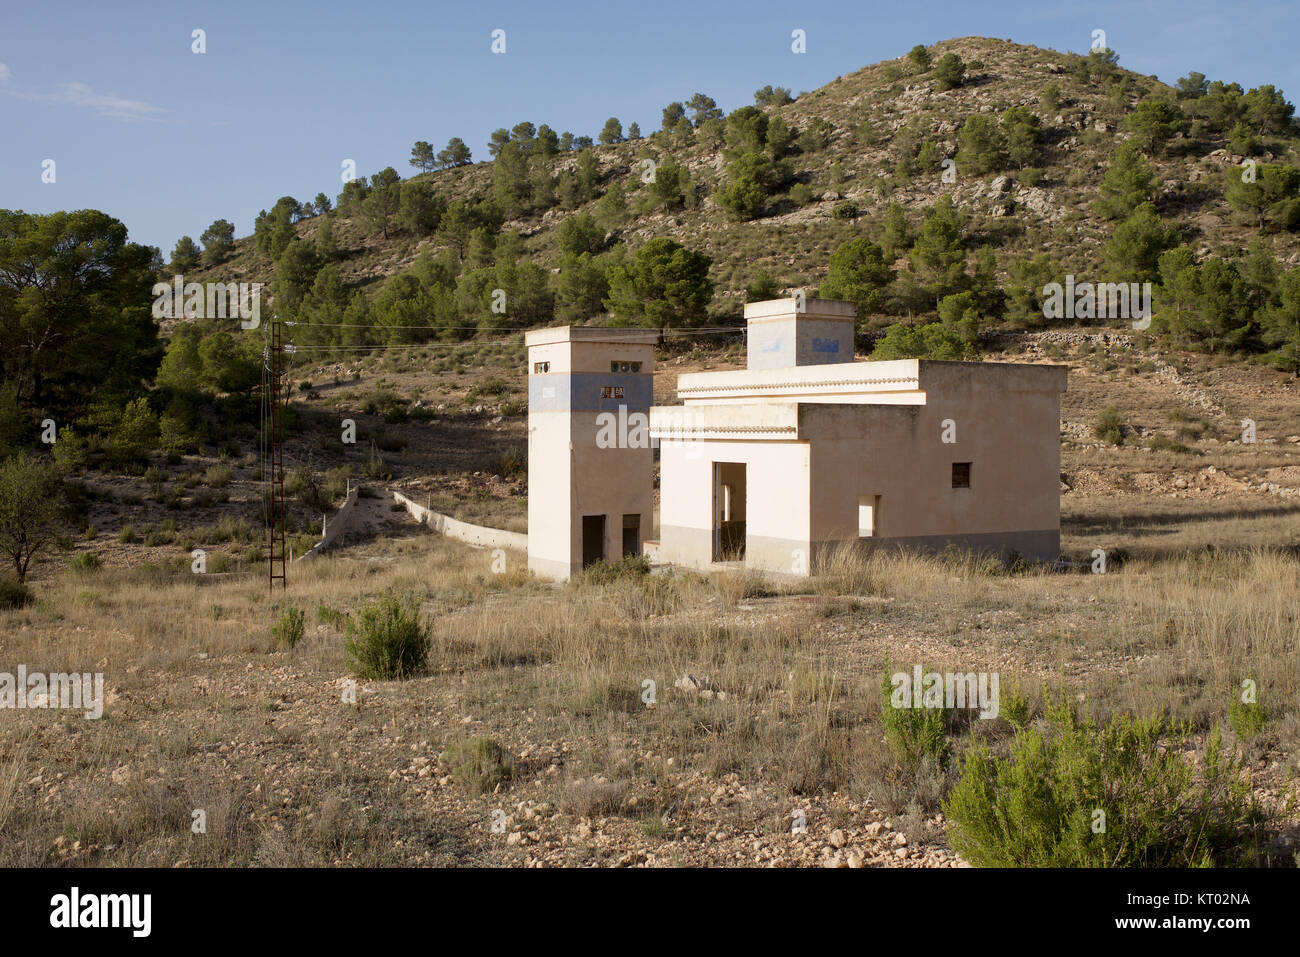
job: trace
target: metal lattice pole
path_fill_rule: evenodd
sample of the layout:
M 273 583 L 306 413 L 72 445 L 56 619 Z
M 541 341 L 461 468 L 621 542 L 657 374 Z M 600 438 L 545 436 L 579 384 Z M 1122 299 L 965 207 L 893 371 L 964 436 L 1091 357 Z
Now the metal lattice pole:
M 268 424 L 270 505 L 268 515 L 268 586 L 273 589 L 275 580 L 279 579 L 283 589 L 287 588 L 286 516 L 283 436 L 283 406 L 285 399 L 285 374 L 279 317 L 273 317 L 270 330 L 269 361 L 269 420 Z

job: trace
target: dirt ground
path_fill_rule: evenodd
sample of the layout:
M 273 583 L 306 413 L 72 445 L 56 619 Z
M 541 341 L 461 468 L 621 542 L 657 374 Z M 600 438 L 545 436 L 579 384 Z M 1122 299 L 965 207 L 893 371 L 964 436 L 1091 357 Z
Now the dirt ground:
M 0 728 L 0 825 L 4 864 L 213 865 L 296 864 L 959 866 L 938 802 L 946 781 L 901 779 L 883 747 L 877 705 L 881 671 L 898 662 L 999 672 L 1035 694 L 1060 685 L 1096 712 L 1166 710 L 1202 733 L 1223 722 L 1227 699 L 1242 674 L 1253 674 L 1284 705 L 1264 738 L 1237 741 L 1256 797 L 1272 810 L 1269 861 L 1290 864 L 1295 850 L 1300 626 L 1292 608 L 1300 580 L 1285 550 L 1300 547 L 1300 413 L 1295 381 L 1266 369 L 1180 355 L 1156 364 L 1103 333 L 1046 334 L 1009 345 L 1004 358 L 1071 364 L 1062 413 L 1063 551 L 1083 563 L 1095 547 L 1122 556 L 1111 573 L 992 573 L 919 562 L 884 566 L 848 583 L 826 580 L 795 591 L 726 576 L 676 576 L 666 595 L 641 582 L 559 587 L 528 580 L 520 554 L 498 575 L 490 554 L 435 537 L 390 502 L 393 486 L 470 520 L 516 528 L 527 500 L 523 477 L 495 460 L 525 442 L 519 380 L 493 397 L 469 396 L 484 375 L 506 375 L 504 361 L 443 378 L 408 367 L 326 370 L 300 402 L 305 428 L 290 448 L 290 466 L 324 469 L 350 463 L 364 488 L 351 529 L 329 556 L 293 565 L 289 592 L 268 597 L 255 563 L 235 560 L 259 542 L 257 460 L 186 457 L 162 481 L 199 474 L 172 507 L 153 498 L 146 477 L 82 476 L 98 492 L 73 552 L 98 552 L 103 568 L 72 570 L 61 552 L 33 575 L 37 604 L 0 614 L 0 660 L 53 671 L 103 671 L 108 693 L 103 721 L 55 711 L 7 712 Z M 386 591 L 415 599 L 435 642 L 427 671 L 405 681 L 355 681 L 344 653 L 347 617 Z M 189 575 L 189 537 L 228 518 L 251 526 L 210 548 L 233 557 L 226 571 Z M 481 790 L 457 759 L 457 748 L 476 738 L 497 742 L 513 771 Z M 370 449 L 328 445 L 349 416 L 361 435 L 389 435 L 391 479 L 359 475 Z M 676 373 L 734 363 L 734 358 L 687 352 L 662 361 L 656 401 L 670 401 Z M 428 417 L 391 422 L 365 406 L 378 388 L 393 392 Z M 304 637 L 290 649 L 277 644 L 271 629 L 289 604 L 305 612 Z M 1126 429 L 1121 446 L 1096 438 L 1092 426 L 1112 406 Z M 1256 422 L 1256 442 L 1241 443 L 1241 418 Z M 208 483 L 205 470 L 225 463 L 231 478 Z M 995 721 L 979 733 L 1005 742 L 1005 722 Z M 190 504 L 203 489 L 229 500 Z M 646 679 L 656 683 L 653 708 L 643 698 Z M 1183 448 L 1150 447 L 1158 434 Z M 304 539 L 318 518 L 300 516 Z M 207 831 L 192 830 L 199 809 Z

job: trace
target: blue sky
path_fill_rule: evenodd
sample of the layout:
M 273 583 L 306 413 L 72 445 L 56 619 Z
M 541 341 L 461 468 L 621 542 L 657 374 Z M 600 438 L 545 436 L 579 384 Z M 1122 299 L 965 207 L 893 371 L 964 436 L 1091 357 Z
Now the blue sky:
M 1093 3 L 806 2 L 641 0 L 576 3 L 288 2 L 147 3 L 124 0 L 37 4 L 3 0 L 0 18 L 0 206 L 36 212 L 95 207 L 125 221 L 133 239 L 170 250 L 182 233 L 197 237 L 213 219 L 228 218 L 246 236 L 258 211 L 287 193 L 305 201 L 320 191 L 337 196 L 343 159 L 353 159 L 364 176 L 390 165 L 406 176 L 412 142 L 422 138 L 441 148 L 451 136 L 461 136 L 481 160 L 491 130 L 525 120 L 595 137 L 608 115 L 653 131 L 664 105 L 702 90 L 727 110 L 751 103 L 753 90 L 768 83 L 806 91 L 865 65 L 904 54 L 912 45 L 972 34 L 1085 53 L 1100 28 L 1125 67 L 1171 82 L 1192 70 L 1251 86 L 1272 82 L 1294 100 L 1300 89 L 1294 42 L 1300 31 L 1300 6 L 1275 1 Z M 806 30 L 807 53 L 791 53 L 791 30 Z M 506 55 L 491 54 L 491 32 L 506 30 Z M 206 54 L 191 52 L 194 29 L 206 31 Z M 55 183 L 42 183 L 42 162 L 55 160 Z

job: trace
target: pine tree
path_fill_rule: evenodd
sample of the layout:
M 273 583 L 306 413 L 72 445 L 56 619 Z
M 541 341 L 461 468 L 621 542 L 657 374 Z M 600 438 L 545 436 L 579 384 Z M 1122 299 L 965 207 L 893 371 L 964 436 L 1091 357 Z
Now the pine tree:
M 460 137 L 452 137 L 448 142 L 446 148 L 440 151 L 437 156 L 437 165 L 443 168 L 460 166 L 468 164 L 471 160 L 471 151 Z
M 839 246 L 830 258 L 828 274 L 818 292 L 824 298 L 852 301 L 857 305 L 857 314 L 860 321 L 882 309 L 885 291 L 894 277 L 880 246 L 865 239 L 857 238 L 848 240 Z
M 942 92 L 960 87 L 964 83 L 965 65 L 960 56 L 952 53 L 948 53 L 941 57 L 934 69 L 934 73 L 937 89 Z
M 983 175 L 1000 169 L 1005 162 L 1003 133 L 991 117 L 975 113 L 969 117 L 958 132 L 957 162 L 962 171 L 974 175 Z
M 201 259 L 201 252 L 199 247 L 190 236 L 182 236 L 178 241 L 172 253 L 170 266 L 174 273 L 183 273 L 198 267 Z
M 1292 268 L 1278 281 L 1278 303 L 1263 310 L 1261 317 L 1261 338 L 1272 350 L 1267 357 L 1272 364 L 1300 377 L 1300 268 Z
M 1154 178 L 1151 168 L 1136 147 L 1126 143 L 1117 148 L 1111 155 L 1108 167 L 1100 186 L 1100 197 L 1094 204 L 1094 209 L 1107 219 L 1118 220 L 1126 218 L 1143 203 L 1151 200 L 1154 194 Z
M 708 276 L 711 261 L 708 256 L 689 249 L 666 237 L 657 237 L 650 240 L 633 255 L 611 265 L 608 270 L 609 296 L 604 305 L 614 313 L 616 324 L 656 327 L 688 327 L 702 324 L 707 318 L 707 308 L 713 293 L 713 285 Z
M 1153 155 L 1161 151 L 1170 138 L 1179 130 L 1183 121 L 1182 111 L 1175 105 L 1159 100 L 1148 100 L 1140 103 L 1134 109 L 1122 122 L 1123 128 L 1133 133 L 1132 139 L 1146 154 Z
M 891 261 L 911 246 L 910 226 L 902 206 L 896 200 L 889 204 L 882 219 L 880 245 Z
M 910 266 L 930 299 L 935 303 L 945 296 L 964 289 L 968 282 L 965 269 L 964 227 L 962 214 L 947 193 L 941 195 L 927 213 L 909 256 Z
M 610 117 L 605 123 L 598 138 L 599 142 L 603 145 L 608 145 L 618 143 L 623 141 L 623 130 L 620 121 L 615 117 Z
M 438 166 L 433 148 L 427 141 L 417 141 L 414 145 L 411 153 L 410 164 L 423 172 L 430 172 Z
M 1143 203 L 1126 220 L 1118 225 L 1102 250 L 1109 280 L 1125 283 L 1155 281 L 1158 277 L 1159 255 L 1176 244 L 1177 234 L 1173 229 L 1167 228 L 1150 203 Z
M 231 222 L 220 219 L 213 222 L 201 235 L 200 239 L 204 246 L 202 257 L 204 264 L 210 266 L 220 263 L 228 256 L 233 246 L 235 228 Z

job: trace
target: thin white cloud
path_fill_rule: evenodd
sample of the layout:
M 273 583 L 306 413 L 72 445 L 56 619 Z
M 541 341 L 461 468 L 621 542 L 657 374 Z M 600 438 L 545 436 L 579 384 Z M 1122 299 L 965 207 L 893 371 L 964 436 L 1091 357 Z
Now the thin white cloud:
M 69 82 L 61 85 L 55 93 L 39 93 L 16 89 L 5 89 L 0 91 L 10 96 L 28 101 L 72 106 L 92 109 L 102 116 L 127 120 L 159 118 L 163 114 L 170 113 L 167 109 L 142 101 L 129 99 L 110 93 L 98 93 L 87 84 L 79 82 Z M 0 85 L 4 84 L 11 75 L 7 67 L 0 62 Z
M 71 82 L 63 85 L 61 91 L 51 96 L 53 100 L 94 109 L 102 115 L 119 118 L 132 119 L 154 116 L 168 111 L 163 108 L 141 101 L 127 99 L 111 94 L 96 94 L 88 84 Z

